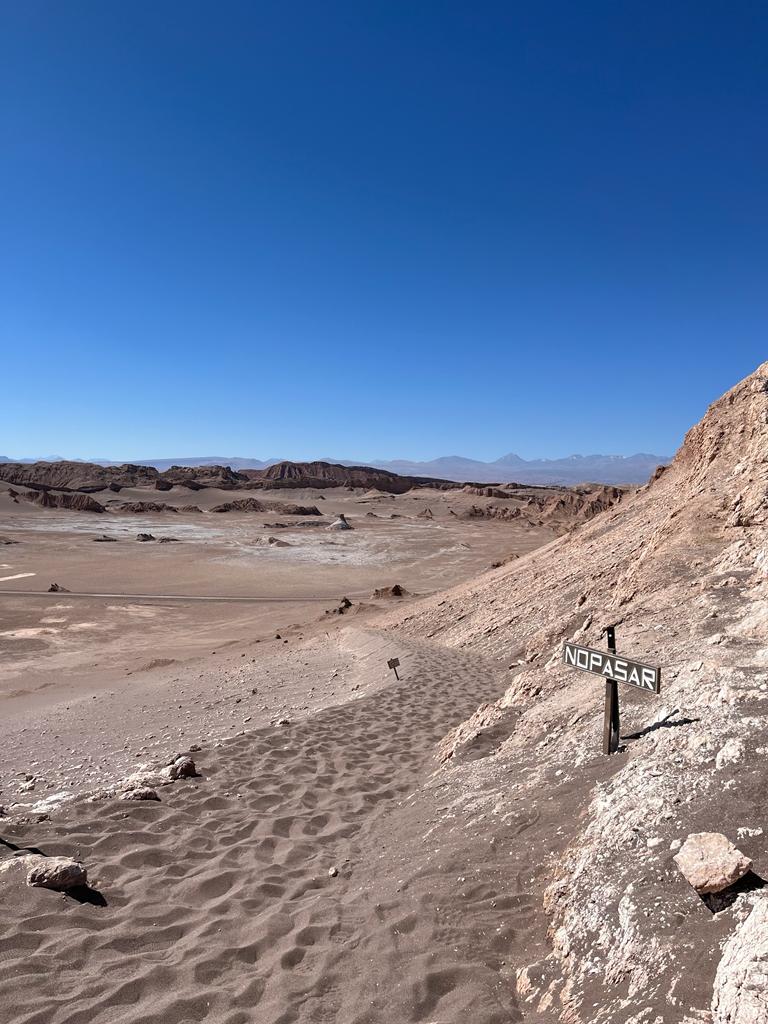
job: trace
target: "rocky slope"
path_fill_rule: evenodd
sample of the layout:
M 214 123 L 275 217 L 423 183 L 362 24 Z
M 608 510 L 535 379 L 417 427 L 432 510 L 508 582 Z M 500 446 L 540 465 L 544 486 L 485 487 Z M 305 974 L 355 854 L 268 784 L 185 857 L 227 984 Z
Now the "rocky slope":
M 581 487 L 569 489 L 555 488 L 520 488 L 517 484 L 509 489 L 466 486 L 463 490 L 480 496 L 514 500 L 514 504 L 497 504 L 473 505 L 463 513 L 463 517 L 469 519 L 496 519 L 506 521 L 521 520 L 533 526 L 548 525 L 560 533 L 564 533 L 617 504 L 629 493 L 628 489 L 605 486 Z
M 562 823 L 573 835 L 565 854 L 551 859 L 540 849 L 548 875 L 545 906 L 550 918 L 550 952 L 518 972 L 518 993 L 532 1019 L 582 1024 L 764 1024 L 768 1021 L 767 916 L 768 832 L 764 797 L 768 730 L 768 362 L 717 401 L 689 434 L 671 466 L 638 492 L 551 545 L 475 581 L 389 615 L 392 628 L 504 662 L 509 670 L 509 688 L 498 702 L 483 706 L 441 744 L 442 771 L 460 780 L 470 807 L 473 797 L 500 808 L 522 799 L 534 807 L 580 779 L 593 789 L 582 817 Z M 622 686 L 622 746 L 611 758 L 601 754 L 603 681 L 562 665 L 562 643 L 567 639 L 600 648 L 609 624 L 616 628 L 620 653 L 663 668 L 660 697 Z M 690 833 L 723 832 L 754 864 L 753 872 L 732 889 L 706 902 L 687 883 L 671 858 Z

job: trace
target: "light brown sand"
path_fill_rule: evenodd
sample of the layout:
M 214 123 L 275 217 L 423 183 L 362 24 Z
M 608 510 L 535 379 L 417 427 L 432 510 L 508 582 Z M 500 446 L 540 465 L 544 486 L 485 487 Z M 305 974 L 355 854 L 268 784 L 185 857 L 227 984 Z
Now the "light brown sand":
M 360 493 L 337 490 L 288 493 L 289 500 L 321 507 L 325 524 L 343 510 L 356 529 L 342 534 L 311 528 L 266 530 L 264 521 L 298 522 L 298 518 L 259 514 L 92 514 L 43 509 L 7 498 L 7 485 L 0 485 L 0 533 L 19 542 L 0 548 L 1 575 L 34 574 L 0 583 L 0 700 L 7 694 L 18 705 L 57 703 L 60 698 L 112 689 L 129 673 L 160 659 L 184 662 L 205 657 L 223 644 L 270 637 L 292 624 L 315 620 L 343 596 L 367 600 L 375 588 L 400 584 L 413 594 L 428 593 L 468 578 L 511 551 L 526 552 L 552 538 L 551 530 L 492 522 L 462 521 L 449 513 L 477 499 L 452 492 L 423 492 L 359 503 Z M 118 499 L 191 502 L 205 508 L 232 498 L 233 491 L 176 492 L 122 491 Z M 282 600 L 257 604 L 198 601 L 182 603 L 134 595 L 185 595 L 191 597 L 256 597 Z M 125 595 L 111 598 L 78 598 L 44 593 L 52 581 L 76 592 Z M 134 539 L 139 531 L 182 538 L 179 544 L 139 543 Z M 292 546 L 274 549 L 256 543 L 268 533 L 277 533 Z M 435 509 L 435 521 L 419 519 L 416 514 L 426 506 Z M 102 533 L 119 538 L 118 543 L 93 543 Z M 285 491 L 264 496 L 286 500 Z M 39 591 L 39 596 L 21 596 L 26 591 Z M 381 518 L 365 517 L 373 509 Z M 402 518 L 389 520 L 392 510 Z
M 512 551 L 525 552 L 552 538 L 550 530 L 456 519 L 442 493 L 356 503 L 360 495 L 325 493 L 326 519 L 344 510 L 357 529 L 347 535 L 281 530 L 291 548 L 272 550 L 252 543 L 265 532 L 259 516 L 150 517 L 98 516 L 5 506 L 1 532 L 21 541 L 1 550 L 7 573 L 37 573 L 1 584 L 14 595 L 0 597 L 0 657 L 3 667 L 2 797 L 12 816 L 0 833 L 0 1020 L 15 1024 L 154 1024 L 424 1021 L 493 1023 L 520 1019 L 513 996 L 516 949 L 544 942 L 539 916 L 542 855 L 530 856 L 531 843 L 551 845 L 558 808 L 478 806 L 457 816 L 459 772 L 433 779 L 435 744 L 481 702 L 496 698 L 509 680 L 503 665 L 421 642 L 402 642 L 373 628 L 386 602 L 358 604 L 342 619 L 310 597 L 364 596 L 395 581 L 420 594 L 465 578 Z M 201 778 L 161 789 L 161 803 L 135 803 L 84 796 L 151 761 L 197 745 Z M 26 849 L 82 858 L 94 890 L 84 902 L 24 886 Z M 289 603 L 169 602 L 136 594 L 288 597 Z M 19 593 L 54 581 L 77 591 L 122 594 L 118 599 Z M 181 544 L 143 545 L 129 539 L 139 530 L 184 537 Z M 385 661 L 400 656 L 402 681 L 396 682 Z M 116 544 L 93 544 L 102 531 L 123 537 Z M 212 503 L 221 497 L 207 492 L 187 500 Z M 423 507 L 433 508 L 434 521 L 415 518 Z M 361 518 L 372 506 L 382 518 Z
M 161 803 L 77 802 L 48 821 L 5 829 L 5 844 L 79 857 L 87 864 L 95 893 L 89 903 L 24 886 L 22 866 L 8 872 L 0 889 L 0 913 L 4 922 L 0 1003 L 14 1024 L 180 1024 L 193 1021 L 271 1024 L 294 1022 L 474 1021 L 495 1024 L 517 1020 L 513 978 L 515 951 L 543 942 L 543 926 L 537 915 L 540 863 L 520 837 L 542 835 L 553 849 L 553 825 L 562 807 L 483 807 L 457 817 L 453 775 L 429 783 L 435 743 L 479 703 L 501 693 L 506 677 L 493 662 L 424 644 L 381 638 L 401 660 L 402 681 L 380 686 L 368 695 L 287 726 L 266 728 L 196 753 L 202 778 L 161 789 Z

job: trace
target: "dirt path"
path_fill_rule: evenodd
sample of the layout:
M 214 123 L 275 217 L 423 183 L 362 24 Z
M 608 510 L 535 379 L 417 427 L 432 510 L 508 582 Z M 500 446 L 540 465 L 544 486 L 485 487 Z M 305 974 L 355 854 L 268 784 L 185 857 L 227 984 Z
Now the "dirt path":
M 297 723 L 244 735 L 196 755 L 203 778 L 161 790 L 162 803 L 78 802 L 54 820 L 4 831 L 9 841 L 82 858 L 107 906 L 80 904 L 46 891 L 25 889 L 21 871 L 12 871 L 0 892 L 2 920 L 0 1002 L 16 1024 L 188 1024 L 193 1021 L 239 1024 L 423 1022 L 500 1024 L 519 1019 L 509 955 L 524 936 L 530 951 L 536 905 L 519 833 L 539 827 L 548 836 L 558 808 L 510 810 L 493 824 L 465 828 L 477 815 L 454 820 L 447 776 L 428 783 L 436 742 L 480 703 L 501 693 L 505 679 L 495 664 L 466 654 L 410 641 L 399 646 L 403 681 Z

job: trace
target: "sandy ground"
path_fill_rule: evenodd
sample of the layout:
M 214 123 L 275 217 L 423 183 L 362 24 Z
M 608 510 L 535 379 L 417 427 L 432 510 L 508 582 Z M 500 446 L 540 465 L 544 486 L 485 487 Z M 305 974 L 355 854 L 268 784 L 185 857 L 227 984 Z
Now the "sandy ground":
M 540 911 L 543 865 L 568 839 L 562 815 L 584 796 L 562 787 L 539 807 L 519 803 L 512 778 L 508 800 L 462 807 L 458 776 L 433 775 L 435 744 L 481 701 L 500 695 L 509 677 L 495 664 L 473 655 L 347 628 L 345 673 L 362 688 L 362 696 L 282 725 L 271 725 L 200 746 L 197 778 L 162 788 L 160 802 L 130 803 L 115 799 L 78 800 L 45 819 L 6 827 L 3 841 L 9 855 L 0 888 L 0 911 L 7 921 L 1 942 L 0 1000 L 6 1020 L 21 1024 L 109 1024 L 117 1022 L 263 1024 L 298 1022 L 473 1021 L 500 1024 L 522 1019 L 513 989 L 516 958 L 544 945 L 545 927 Z M 75 898 L 23 886 L 29 849 L 79 857 L 89 866 L 91 889 Z M 328 650 L 307 659 L 307 680 L 326 676 Z M 381 670 L 384 653 L 401 658 L 401 681 Z
M 343 511 L 356 529 L 338 534 L 315 528 L 266 529 L 282 517 L 227 514 L 95 515 L 39 509 L 0 497 L 0 535 L 18 542 L 0 547 L 0 597 L 2 831 L 0 849 L 0 1020 L 15 1024 L 155 1024 L 424 1021 L 507 1021 L 519 1019 L 512 975 L 516 945 L 544 943 L 539 869 L 530 870 L 520 835 L 550 837 L 557 809 L 478 808 L 457 826 L 458 789 L 433 774 L 435 744 L 481 702 L 499 697 L 509 679 L 497 663 L 379 631 L 374 624 L 393 601 L 371 601 L 372 589 L 397 583 L 420 595 L 469 577 L 512 552 L 523 554 L 553 537 L 549 530 L 459 518 L 449 512 L 472 499 L 435 493 L 360 500 L 361 495 L 326 491 L 321 502 L 328 521 Z M 160 802 L 132 803 L 102 794 L 143 764 L 159 764 L 190 750 L 201 775 L 160 789 Z M 30 851 L 76 856 L 88 865 L 91 889 L 68 897 L 24 885 Z M 137 543 L 138 531 L 180 538 L 180 544 Z M 253 542 L 274 534 L 292 546 L 268 549 Z M 276 499 L 313 503 L 318 494 L 280 493 Z M 205 492 L 186 499 L 200 505 L 232 496 Z M 343 617 L 333 612 L 343 594 L 355 602 Z M 390 657 L 400 657 L 400 681 L 386 665 Z M 102 533 L 119 538 L 117 543 L 93 543 Z M 73 593 L 46 593 L 52 581 Z M 121 500 L 167 497 L 122 493 Z M 262 602 L 208 599 L 267 598 Z M 435 519 L 417 517 L 429 507 Z
M 510 552 L 523 553 L 552 538 L 550 530 L 506 523 L 461 520 L 455 515 L 477 499 L 454 492 L 429 492 L 372 498 L 346 490 L 258 492 L 260 498 L 318 505 L 324 511 L 320 526 L 265 527 L 264 523 L 305 524 L 308 518 L 247 513 L 135 514 L 112 512 L 101 515 L 45 509 L 9 499 L 7 485 L 0 486 L 0 536 L 17 542 L 0 546 L 0 697 L 7 696 L 6 715 L 33 702 L 46 704 L 59 698 L 115 687 L 123 677 L 159 660 L 184 662 L 202 657 L 225 644 L 268 638 L 293 624 L 318 620 L 344 596 L 367 602 L 374 589 L 398 583 L 413 593 L 429 593 L 473 575 Z M 172 492 L 122 491 L 118 500 L 170 501 L 207 508 L 242 495 L 239 491 Z M 355 529 L 336 533 L 324 528 L 343 511 Z M 179 543 L 136 542 L 138 532 L 179 539 Z M 45 593 L 53 581 L 67 588 L 74 595 Z M 273 535 L 289 547 L 262 546 L 262 539 Z M 101 535 L 117 538 L 115 543 L 93 543 Z M 260 598 L 258 602 L 196 599 Z M 418 517 L 428 507 L 435 519 Z M 75 594 L 114 595 L 107 597 L 80 597 Z M 195 600 L 172 602 L 171 595 Z

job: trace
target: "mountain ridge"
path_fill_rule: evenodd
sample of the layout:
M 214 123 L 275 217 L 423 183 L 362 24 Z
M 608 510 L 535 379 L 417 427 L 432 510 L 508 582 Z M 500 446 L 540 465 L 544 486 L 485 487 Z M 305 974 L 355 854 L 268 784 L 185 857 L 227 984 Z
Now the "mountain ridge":
M 562 458 L 526 460 L 514 453 L 508 453 L 491 462 L 455 455 L 441 456 L 428 461 L 400 460 L 354 460 L 325 457 L 318 461 L 350 467 L 367 467 L 384 470 L 404 476 L 433 477 L 460 482 L 494 483 L 517 482 L 528 484 L 560 484 L 567 485 L 588 482 L 611 484 L 641 484 L 646 482 L 660 465 L 668 464 L 672 457 L 640 452 L 628 456 L 597 454 L 582 455 L 574 454 Z M 263 460 L 247 457 L 201 456 L 197 457 L 131 460 L 130 465 L 152 467 L 162 472 L 174 467 L 227 466 L 236 471 L 249 470 L 264 470 L 281 462 L 304 461 L 273 458 Z M 87 460 L 80 459 L 66 460 L 58 456 L 41 459 L 0 457 L 0 463 L 70 462 L 106 466 L 118 466 L 127 464 L 116 460 L 97 459 Z

